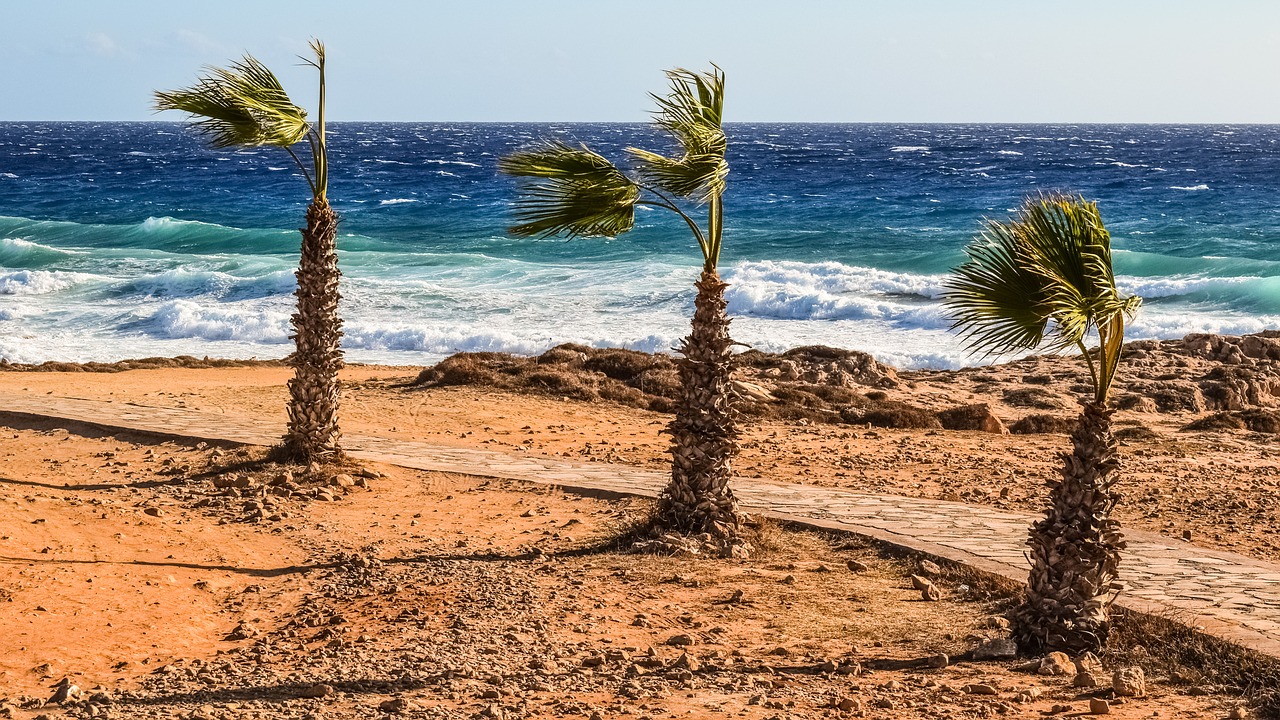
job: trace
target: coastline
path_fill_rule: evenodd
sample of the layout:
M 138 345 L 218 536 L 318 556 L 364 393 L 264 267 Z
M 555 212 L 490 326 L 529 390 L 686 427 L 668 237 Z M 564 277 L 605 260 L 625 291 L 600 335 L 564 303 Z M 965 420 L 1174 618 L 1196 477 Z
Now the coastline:
M 811 352 L 758 357 L 738 374 L 749 405 L 742 452 L 734 471 L 742 476 L 973 503 L 1033 512 L 1041 510 L 1045 482 L 1057 474 L 1057 454 L 1066 448 L 1085 371 L 1078 358 L 1039 356 L 999 365 L 953 371 L 896 371 L 853 352 Z M 1269 532 L 1277 520 L 1272 497 L 1280 487 L 1280 457 L 1270 450 L 1280 429 L 1273 392 L 1280 387 L 1280 338 L 1195 336 L 1179 341 L 1129 343 L 1117 380 L 1116 433 L 1123 451 L 1126 498 L 1117 511 L 1122 524 L 1212 547 L 1280 561 L 1280 545 Z M 661 470 L 668 465 L 661 398 L 665 360 L 627 351 L 602 351 L 584 360 L 586 348 L 562 348 L 541 359 L 489 354 L 457 356 L 433 369 L 353 365 L 344 370 L 343 427 L 347 432 L 575 459 L 623 463 Z M 284 385 L 290 369 L 273 361 L 207 367 L 103 366 L 0 372 L 0 390 L 41 395 L 62 395 L 223 413 L 231 423 L 239 416 L 284 421 Z M 639 377 L 647 393 L 605 374 L 605 369 L 618 378 Z M 440 372 L 466 360 L 467 372 Z

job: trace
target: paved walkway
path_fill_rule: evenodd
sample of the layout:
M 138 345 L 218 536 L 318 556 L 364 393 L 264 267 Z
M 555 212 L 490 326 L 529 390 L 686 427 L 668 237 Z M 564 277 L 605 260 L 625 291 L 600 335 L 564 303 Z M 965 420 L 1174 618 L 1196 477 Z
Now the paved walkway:
M 1027 566 L 1022 547 L 1032 516 L 982 506 L 739 478 L 735 480 L 735 493 L 750 511 L 825 528 L 849 531 L 958 562 L 1022 582 L 1026 579 Z M 1165 614 L 1251 648 L 1280 658 L 1280 566 L 1229 552 L 1206 549 L 1150 533 L 1128 531 L 1129 546 L 1122 565 L 1122 577 L 1127 587 L 1118 604 L 1131 609 Z M 411 468 L 515 479 L 561 487 L 574 492 L 655 496 L 667 482 L 665 474 L 622 465 L 583 463 L 366 436 L 346 436 L 345 443 L 352 456 Z M 0 393 L 0 414 L 33 415 L 169 435 L 264 445 L 275 444 L 283 430 L 275 422 L 174 408 L 63 397 Z

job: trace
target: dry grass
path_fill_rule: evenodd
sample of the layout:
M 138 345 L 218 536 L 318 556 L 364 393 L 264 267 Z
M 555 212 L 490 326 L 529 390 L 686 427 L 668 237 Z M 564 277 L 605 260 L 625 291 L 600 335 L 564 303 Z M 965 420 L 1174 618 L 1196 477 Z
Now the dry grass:
M 1198 687 L 1201 691 L 1237 694 L 1248 700 L 1261 718 L 1280 718 L 1280 661 L 1197 630 L 1174 615 L 1155 615 L 1117 610 L 1108 649 L 1103 659 L 1112 663 L 1141 665 L 1149 675 L 1169 677 L 1171 681 Z

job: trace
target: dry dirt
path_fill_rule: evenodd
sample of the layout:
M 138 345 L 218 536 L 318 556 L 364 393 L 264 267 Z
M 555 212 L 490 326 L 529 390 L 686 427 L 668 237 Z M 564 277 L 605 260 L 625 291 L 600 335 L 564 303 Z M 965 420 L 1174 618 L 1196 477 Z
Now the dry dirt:
M 188 717 L 192 719 L 365 719 L 369 717 L 839 717 L 1038 717 L 1088 711 L 1089 691 L 1071 688 L 1069 679 L 1014 670 L 1015 661 L 966 661 L 965 652 L 1001 632 L 990 620 L 1005 606 L 998 592 L 956 569 L 933 575 L 946 596 L 928 603 L 911 587 L 910 574 L 934 570 L 909 557 L 895 557 L 847 537 L 764 527 L 761 552 L 750 560 L 675 559 L 618 552 L 612 541 L 645 511 L 633 502 L 595 500 L 515 483 L 378 466 L 331 501 L 315 500 L 302 473 L 287 485 L 260 448 L 211 447 L 11 418 L 0 433 L 0 639 L 0 717 Z M 1116 717 L 1225 717 L 1238 700 L 1157 675 L 1144 698 L 1110 699 Z M 187 401 L 229 402 L 235 396 L 206 371 L 182 379 Z M 588 412 L 538 400 L 517 415 L 528 425 L 534 414 Z M 602 413 L 589 425 L 566 417 L 587 433 L 622 426 L 627 416 Z M 376 401 L 348 405 L 351 425 L 370 424 Z M 270 398 L 255 371 L 241 407 Z M 64 678 L 79 689 L 66 703 L 46 703 Z M 490 400 L 481 419 L 493 423 L 517 413 Z M 419 433 L 426 414 L 381 419 Z M 382 369 L 361 372 L 389 397 Z M 955 659 L 947 668 L 924 665 L 940 652 Z M 563 452 L 586 446 L 564 429 Z M 466 396 L 450 393 L 455 422 Z M 137 389 L 147 375 L 115 387 Z M 848 561 L 863 561 L 867 570 L 850 571 Z

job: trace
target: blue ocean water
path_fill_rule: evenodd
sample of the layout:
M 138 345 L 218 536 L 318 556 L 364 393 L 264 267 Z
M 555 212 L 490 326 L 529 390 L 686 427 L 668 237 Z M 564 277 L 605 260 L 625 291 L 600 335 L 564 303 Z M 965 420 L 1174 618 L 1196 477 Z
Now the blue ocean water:
M 1043 125 L 732 124 L 723 267 L 736 339 L 773 351 L 814 343 L 866 350 L 901 367 L 954 367 L 973 363 L 950 333 L 937 300 L 943 279 L 984 217 L 1004 217 L 1026 194 L 1041 189 L 1071 189 L 1097 200 L 1112 233 L 1121 285 L 1148 299 L 1129 336 L 1167 338 L 1198 331 L 1242 333 L 1280 325 L 1280 126 Z M 11 361 L 100 360 L 175 354 L 268 358 L 287 355 L 293 271 L 308 191 L 282 150 L 210 151 L 179 123 L 150 123 L 0 123 L 0 357 Z M 686 331 L 700 257 L 685 227 L 664 211 L 643 209 L 636 231 L 614 240 L 513 239 L 505 236 L 514 184 L 494 171 L 497 157 L 549 135 L 585 142 L 615 158 L 624 146 L 667 147 L 647 126 L 618 124 L 440 124 L 337 123 L 331 126 L 331 199 L 339 214 L 347 356 L 354 361 L 421 364 L 464 349 L 536 353 L 561 342 L 667 351 Z

